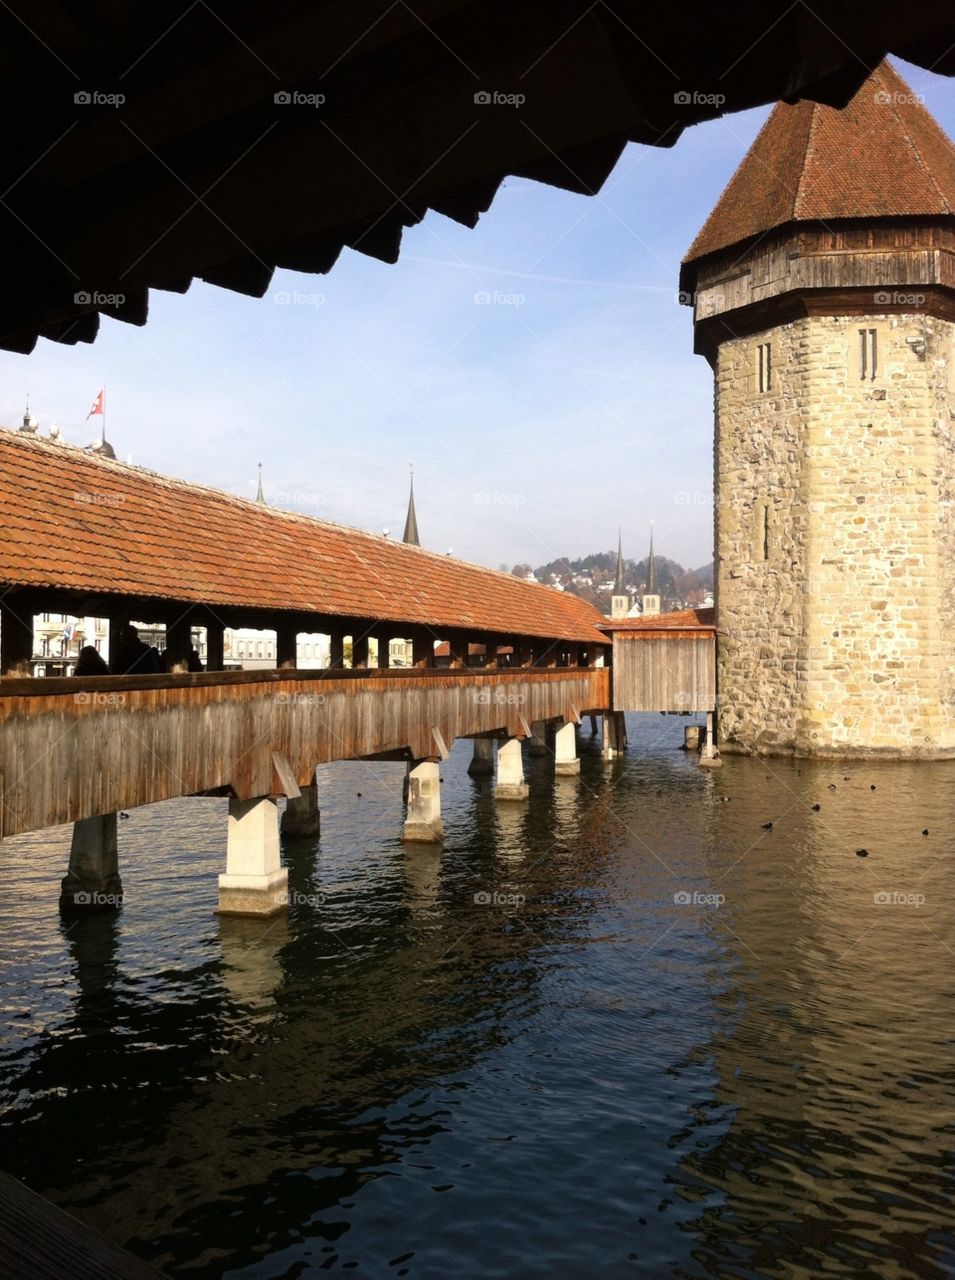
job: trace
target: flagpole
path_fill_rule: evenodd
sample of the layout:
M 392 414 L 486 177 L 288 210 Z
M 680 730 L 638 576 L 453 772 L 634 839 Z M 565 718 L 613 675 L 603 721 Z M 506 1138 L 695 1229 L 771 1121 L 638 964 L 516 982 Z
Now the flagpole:
M 105 384 L 102 391 L 102 413 L 101 436 L 101 443 L 105 445 L 106 437 L 105 426 L 106 416 Z

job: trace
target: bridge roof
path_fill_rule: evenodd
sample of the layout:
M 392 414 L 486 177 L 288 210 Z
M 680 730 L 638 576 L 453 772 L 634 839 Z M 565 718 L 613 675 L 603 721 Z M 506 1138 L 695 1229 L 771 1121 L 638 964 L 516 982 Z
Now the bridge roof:
M 168 478 L 75 448 L 0 429 L 0 584 L 200 604 L 223 608 L 308 613 L 606 644 L 608 639 L 596 629 L 603 615 L 581 599 L 489 569 L 347 527 L 268 507 L 215 490 Z
M 599 624 L 601 630 L 610 633 L 648 633 L 679 630 L 684 631 L 696 630 L 707 631 L 716 631 L 715 608 L 689 608 L 687 609 L 646 616 L 626 617 L 618 619 L 603 618 Z
M 806 99 L 794 105 L 777 104 L 714 207 L 684 259 L 684 265 L 789 223 L 896 217 L 949 217 L 955 214 L 955 146 L 889 61 L 882 61 L 841 111 Z

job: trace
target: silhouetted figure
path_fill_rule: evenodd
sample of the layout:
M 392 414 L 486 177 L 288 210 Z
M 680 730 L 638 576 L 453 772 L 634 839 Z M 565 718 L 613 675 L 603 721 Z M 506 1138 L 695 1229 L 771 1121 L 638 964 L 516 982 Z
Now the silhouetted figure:
M 204 670 L 198 650 L 194 646 L 190 646 L 187 659 L 187 667 L 189 672 L 201 672 Z
M 111 659 L 109 669 L 112 674 L 155 674 L 164 670 L 157 650 L 141 641 L 135 627 L 128 624 L 121 628 L 117 648 Z
M 88 645 L 81 648 L 73 672 L 74 676 L 93 676 L 110 674 L 109 666 L 94 646 Z

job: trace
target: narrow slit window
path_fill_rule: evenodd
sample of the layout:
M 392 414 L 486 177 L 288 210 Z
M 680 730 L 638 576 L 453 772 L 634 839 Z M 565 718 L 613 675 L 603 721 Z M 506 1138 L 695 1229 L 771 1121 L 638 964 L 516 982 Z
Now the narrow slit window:
M 767 562 L 769 558 L 770 542 L 770 527 L 769 508 L 768 504 L 764 504 L 763 509 L 762 536 L 762 544 L 763 560 Z
M 878 355 L 877 330 L 873 328 L 864 328 L 859 330 L 860 348 L 860 372 L 861 380 L 875 381 L 878 370 Z
M 771 391 L 772 381 L 772 356 L 770 343 L 763 343 L 758 345 L 758 385 L 760 393 Z

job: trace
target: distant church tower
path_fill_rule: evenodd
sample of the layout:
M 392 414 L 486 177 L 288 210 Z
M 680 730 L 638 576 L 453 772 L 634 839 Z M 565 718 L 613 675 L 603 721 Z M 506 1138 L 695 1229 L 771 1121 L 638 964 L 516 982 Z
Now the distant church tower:
M 409 499 L 407 512 L 402 541 L 407 544 L 420 546 L 414 499 L 414 490 L 413 467 L 411 469 Z
M 716 602 L 719 637 L 719 738 L 723 749 L 808 754 L 955 755 L 955 147 L 891 66 L 883 62 L 842 112 L 806 101 L 776 107 L 686 255 L 681 278 L 682 297 L 695 307 L 695 349 L 712 363 L 716 386 L 715 483 Z
M 630 608 L 630 597 L 626 590 L 624 563 L 622 553 L 622 531 L 618 531 L 618 550 L 614 585 L 611 600 L 611 619 L 628 617 Z
M 651 524 L 648 564 L 647 590 L 643 597 L 643 616 L 651 616 L 659 614 L 661 610 L 661 603 L 656 581 L 655 563 L 653 541 L 653 529 Z

